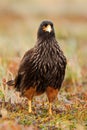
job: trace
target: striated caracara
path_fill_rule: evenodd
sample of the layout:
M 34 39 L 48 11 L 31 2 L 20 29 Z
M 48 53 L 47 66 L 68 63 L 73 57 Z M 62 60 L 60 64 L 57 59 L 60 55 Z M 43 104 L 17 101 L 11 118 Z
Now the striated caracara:
M 51 111 L 52 103 L 57 96 L 58 92 L 60 89 L 65 75 L 66 63 L 66 58 L 63 53 L 63 52 L 60 48 L 57 41 L 56 41 L 54 29 L 53 24 L 51 21 L 42 21 L 38 30 L 37 37 L 37 41 L 34 47 L 26 52 L 22 59 L 16 76 L 14 80 L 9 81 L 6 83 L 10 86 L 14 85 L 14 86 L 16 90 L 21 92 L 22 95 L 27 97 L 29 101 L 29 113 L 33 112 L 32 111 L 31 106 L 31 101 L 34 96 L 40 95 L 44 93 L 46 93 L 47 96 L 49 101 L 49 113 L 52 114 L 52 109 Z

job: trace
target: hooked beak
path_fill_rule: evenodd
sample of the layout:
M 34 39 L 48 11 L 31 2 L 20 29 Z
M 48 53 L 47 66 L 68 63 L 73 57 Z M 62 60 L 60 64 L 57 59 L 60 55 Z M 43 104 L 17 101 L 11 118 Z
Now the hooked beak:
M 49 34 L 52 30 L 51 25 L 50 25 L 45 26 L 47 27 L 43 26 L 43 30 L 46 32 L 49 32 Z

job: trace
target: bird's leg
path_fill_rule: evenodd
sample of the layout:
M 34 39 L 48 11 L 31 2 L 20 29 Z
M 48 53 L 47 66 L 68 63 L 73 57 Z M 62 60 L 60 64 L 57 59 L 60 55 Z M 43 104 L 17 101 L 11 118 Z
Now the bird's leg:
M 29 109 L 28 107 L 28 112 L 31 113 L 32 111 L 31 104 L 31 100 L 29 100 L 28 103 L 29 107 L 28 105 Z
M 49 114 L 52 115 L 52 103 L 55 99 L 56 98 L 58 93 L 58 89 L 56 89 L 52 87 L 48 86 L 46 90 L 46 92 L 49 102 Z
M 30 114 L 32 112 L 31 103 L 32 100 L 35 93 L 36 89 L 35 87 L 30 87 L 29 89 L 25 91 L 24 96 L 26 96 L 28 99 L 28 108 L 29 106 L 28 111 Z
M 52 104 L 53 103 L 49 102 L 49 114 L 52 115 Z

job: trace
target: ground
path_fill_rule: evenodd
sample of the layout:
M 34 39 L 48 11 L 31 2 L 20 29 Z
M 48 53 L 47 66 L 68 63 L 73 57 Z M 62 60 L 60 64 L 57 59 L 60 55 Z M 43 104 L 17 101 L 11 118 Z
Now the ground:
M 32 0 L 31 5 L 29 1 L 23 2 L 25 1 L 16 1 L 12 2 L 7 0 L 5 2 L 1 2 L 0 23 L 0 130 L 9 130 L 7 129 L 16 130 L 87 130 L 87 23 L 86 6 L 87 4 L 80 0 L 80 2 L 76 0 L 76 4 L 73 0 L 70 4 L 69 0 L 68 3 L 58 0 L 50 2 L 50 1 L 42 3 L 40 0 L 36 2 Z M 34 44 L 36 40 L 36 35 L 38 27 L 40 23 L 43 19 L 51 19 L 54 23 L 56 33 L 56 37 L 59 43 L 67 58 L 67 66 L 65 79 L 63 83 L 60 91 L 57 98 L 53 104 L 53 114 L 51 117 L 48 113 L 48 100 L 45 94 L 39 97 L 34 97 L 32 104 L 33 113 L 31 114 L 28 113 L 28 102 L 26 98 L 18 96 L 20 95 L 11 87 L 10 89 L 6 84 L 6 81 L 15 77 L 20 61 L 26 50 L 30 49 Z M 82 6 L 85 7 L 81 10 L 80 10 Z M 72 7 L 74 3 L 74 8 Z M 56 3 L 59 2 L 60 4 Z

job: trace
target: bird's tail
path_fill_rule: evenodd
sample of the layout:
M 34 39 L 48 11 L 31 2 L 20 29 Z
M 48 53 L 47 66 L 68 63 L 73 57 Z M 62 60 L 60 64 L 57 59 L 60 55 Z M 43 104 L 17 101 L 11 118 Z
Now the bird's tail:
M 5 83 L 9 86 L 14 86 L 15 85 L 15 81 L 14 80 L 10 80 Z

